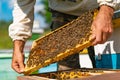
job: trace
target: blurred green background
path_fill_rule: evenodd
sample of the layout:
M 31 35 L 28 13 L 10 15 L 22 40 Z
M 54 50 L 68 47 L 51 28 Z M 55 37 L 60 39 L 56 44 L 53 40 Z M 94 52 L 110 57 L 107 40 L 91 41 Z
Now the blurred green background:
M 12 9 L 11 7 L 6 7 L 9 6 L 11 4 L 13 5 L 13 0 L 8 1 L 6 0 L 1 0 L 0 7 L 1 8 L 0 11 L 0 16 L 1 14 L 0 19 L 0 49 L 11 49 L 13 47 L 12 42 L 9 36 L 8 35 L 8 30 L 9 26 L 12 22 L 12 13 L 13 7 L 12 5 Z M 41 23 L 39 23 L 37 29 L 41 29 L 45 31 L 41 33 L 36 32 L 38 33 L 35 32 L 29 40 L 33 40 L 37 39 L 37 38 L 42 36 L 49 32 L 50 32 L 49 26 L 51 21 L 51 14 L 48 10 L 48 1 L 46 0 L 38 0 L 36 1 L 36 5 L 35 9 L 41 7 L 43 8 L 41 10 L 41 8 L 36 10 L 35 13 L 35 17 L 35 21 L 37 21 Z M 43 21 L 45 22 L 41 22 L 39 21 Z M 37 16 L 39 19 L 36 18 Z M 41 27 L 42 25 L 42 29 Z M 6 41 L 6 45 L 5 43 Z

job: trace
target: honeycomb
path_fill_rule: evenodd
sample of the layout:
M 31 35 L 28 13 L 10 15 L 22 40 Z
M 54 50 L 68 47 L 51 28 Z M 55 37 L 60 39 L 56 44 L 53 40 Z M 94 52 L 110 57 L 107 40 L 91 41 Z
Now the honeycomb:
M 89 11 L 83 14 L 79 17 L 71 22 L 52 32 L 43 37 L 38 39 L 35 41 L 34 42 L 31 50 L 30 53 L 29 57 L 26 64 L 25 73 L 28 74 L 40 68 L 48 65 L 57 61 L 61 60 L 66 57 L 80 51 L 81 50 L 86 47 L 90 45 L 89 37 L 91 33 L 90 34 L 91 30 L 91 25 L 93 20 L 93 16 L 94 16 L 92 11 Z
M 82 68 L 84 69 L 80 68 L 82 69 L 74 69 L 62 71 L 53 72 L 45 73 L 41 73 L 36 75 L 36 74 L 29 75 L 32 76 L 34 75 L 47 78 L 51 79 L 60 80 L 80 80 L 78 79 L 82 80 L 83 78 L 88 78 L 88 77 L 100 75 L 112 73 L 116 73 L 120 72 L 120 70 L 116 70 L 104 69 L 94 69 Z M 94 80 L 92 79 L 90 79 L 90 80 Z M 87 80 L 89 80 L 87 79 L 85 79 Z
M 90 46 L 91 44 L 91 40 L 90 42 L 89 37 L 91 34 L 91 25 L 93 20 L 97 14 L 98 12 L 98 10 L 94 9 L 96 10 L 91 10 L 83 14 L 81 14 L 81 16 L 74 20 L 57 29 L 42 37 L 34 41 L 32 47 L 31 51 L 26 64 L 24 74 L 29 74 L 39 69 L 40 68 L 44 67 L 50 64 L 61 60 L 73 54 L 78 52 L 83 49 Z M 113 16 L 113 23 L 114 27 L 118 27 L 120 24 L 120 15 L 119 17 L 120 12 L 119 12 Z

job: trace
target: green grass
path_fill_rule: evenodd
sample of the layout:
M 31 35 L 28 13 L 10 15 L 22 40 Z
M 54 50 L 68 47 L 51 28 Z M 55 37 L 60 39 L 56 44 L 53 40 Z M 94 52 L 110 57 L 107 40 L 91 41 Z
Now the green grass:
M 33 33 L 31 38 L 28 40 L 34 40 L 40 37 L 40 34 L 36 33 Z
M 33 33 L 31 38 L 28 40 L 35 40 L 45 35 L 51 31 L 49 28 L 48 28 L 43 31 L 45 32 L 41 34 L 35 33 Z
M 8 33 L 8 26 L 9 26 L 11 22 L 8 22 L 0 21 L 0 49 L 7 49 L 12 48 L 13 44 L 12 46 L 12 41 L 9 36 Z

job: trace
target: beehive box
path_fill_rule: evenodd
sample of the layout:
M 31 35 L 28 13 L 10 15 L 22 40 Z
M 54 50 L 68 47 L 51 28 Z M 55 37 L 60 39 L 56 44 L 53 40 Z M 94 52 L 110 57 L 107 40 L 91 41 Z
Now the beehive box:
M 28 76 L 22 76 L 18 77 L 18 80 L 114 80 L 112 79 L 118 80 L 120 79 L 120 75 L 119 77 L 120 73 L 120 70 L 116 70 L 102 69 L 87 69 L 83 68 L 85 69 L 74 69 L 63 71 L 51 72 L 47 73 L 35 74 Z

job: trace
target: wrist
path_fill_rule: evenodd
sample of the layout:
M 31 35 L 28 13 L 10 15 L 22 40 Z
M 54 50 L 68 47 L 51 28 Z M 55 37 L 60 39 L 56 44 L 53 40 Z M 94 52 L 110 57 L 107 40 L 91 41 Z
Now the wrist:
M 106 14 L 112 18 L 112 17 L 114 13 L 114 9 L 112 7 L 105 5 L 101 5 L 100 8 L 100 12 L 104 12 L 102 13 Z
M 25 42 L 21 40 L 14 40 L 13 44 L 14 42 L 14 52 L 19 52 L 23 53 Z

